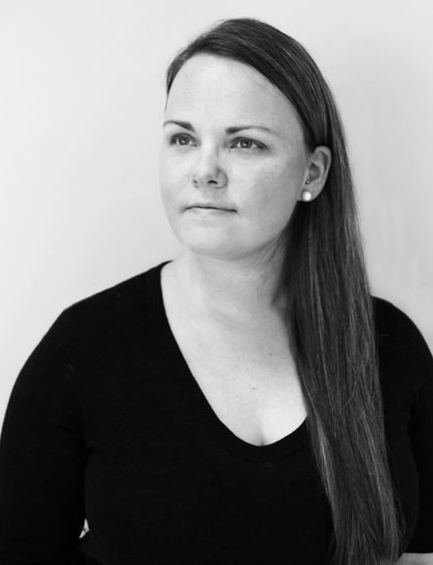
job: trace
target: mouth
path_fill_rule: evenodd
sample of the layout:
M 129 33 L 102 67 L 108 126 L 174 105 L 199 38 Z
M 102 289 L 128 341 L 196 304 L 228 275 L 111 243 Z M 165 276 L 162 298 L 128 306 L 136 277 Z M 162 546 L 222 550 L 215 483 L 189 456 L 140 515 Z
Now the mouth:
M 186 210 L 196 210 L 200 211 L 201 210 L 205 211 L 206 210 L 210 211 L 229 212 L 235 212 L 235 210 L 229 208 L 219 207 L 211 205 L 193 205 L 188 207 L 187 206 Z

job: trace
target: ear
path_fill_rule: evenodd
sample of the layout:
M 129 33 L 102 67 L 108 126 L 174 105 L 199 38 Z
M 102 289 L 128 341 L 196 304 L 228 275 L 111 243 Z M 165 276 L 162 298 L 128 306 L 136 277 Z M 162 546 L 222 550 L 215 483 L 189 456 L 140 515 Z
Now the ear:
M 298 200 L 304 200 L 301 195 L 305 191 L 309 191 L 312 197 L 307 200 L 313 200 L 320 194 L 326 182 L 332 160 L 332 155 L 330 149 L 325 146 L 318 146 L 308 157 L 308 163 L 303 184 L 300 191 Z

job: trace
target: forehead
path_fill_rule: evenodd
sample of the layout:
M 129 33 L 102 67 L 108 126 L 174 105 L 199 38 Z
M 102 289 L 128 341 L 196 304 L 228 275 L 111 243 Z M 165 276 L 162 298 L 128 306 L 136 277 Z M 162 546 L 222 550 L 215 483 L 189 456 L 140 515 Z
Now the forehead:
M 225 120 L 253 121 L 259 125 L 275 126 L 300 129 L 300 124 L 295 110 L 287 98 L 265 77 L 255 69 L 237 61 L 227 58 L 204 54 L 200 54 L 189 59 L 180 69 L 173 82 L 167 101 L 166 114 L 179 119 L 190 117 L 205 117 L 210 120 L 213 115 Z

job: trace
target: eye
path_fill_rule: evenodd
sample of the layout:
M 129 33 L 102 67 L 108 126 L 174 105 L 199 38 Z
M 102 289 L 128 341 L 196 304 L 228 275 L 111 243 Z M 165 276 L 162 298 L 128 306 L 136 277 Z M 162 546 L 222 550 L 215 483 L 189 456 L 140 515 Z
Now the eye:
M 179 134 L 174 134 L 170 139 L 170 143 L 171 145 L 175 145 L 181 147 L 188 146 L 193 141 L 191 137 L 189 135 L 181 133 L 177 133 Z
M 264 149 L 264 145 L 261 144 L 251 139 L 247 138 L 240 138 L 235 141 L 233 147 L 236 148 L 249 150 L 247 149 Z

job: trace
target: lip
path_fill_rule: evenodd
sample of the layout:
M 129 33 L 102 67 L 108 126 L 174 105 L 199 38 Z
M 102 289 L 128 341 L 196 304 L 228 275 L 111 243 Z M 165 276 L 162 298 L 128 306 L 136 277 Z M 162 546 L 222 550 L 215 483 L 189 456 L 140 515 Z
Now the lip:
M 195 203 L 191 205 L 186 207 L 187 210 L 197 208 L 213 210 L 226 211 L 234 212 L 235 210 L 232 208 L 227 207 L 218 205 L 213 203 Z

